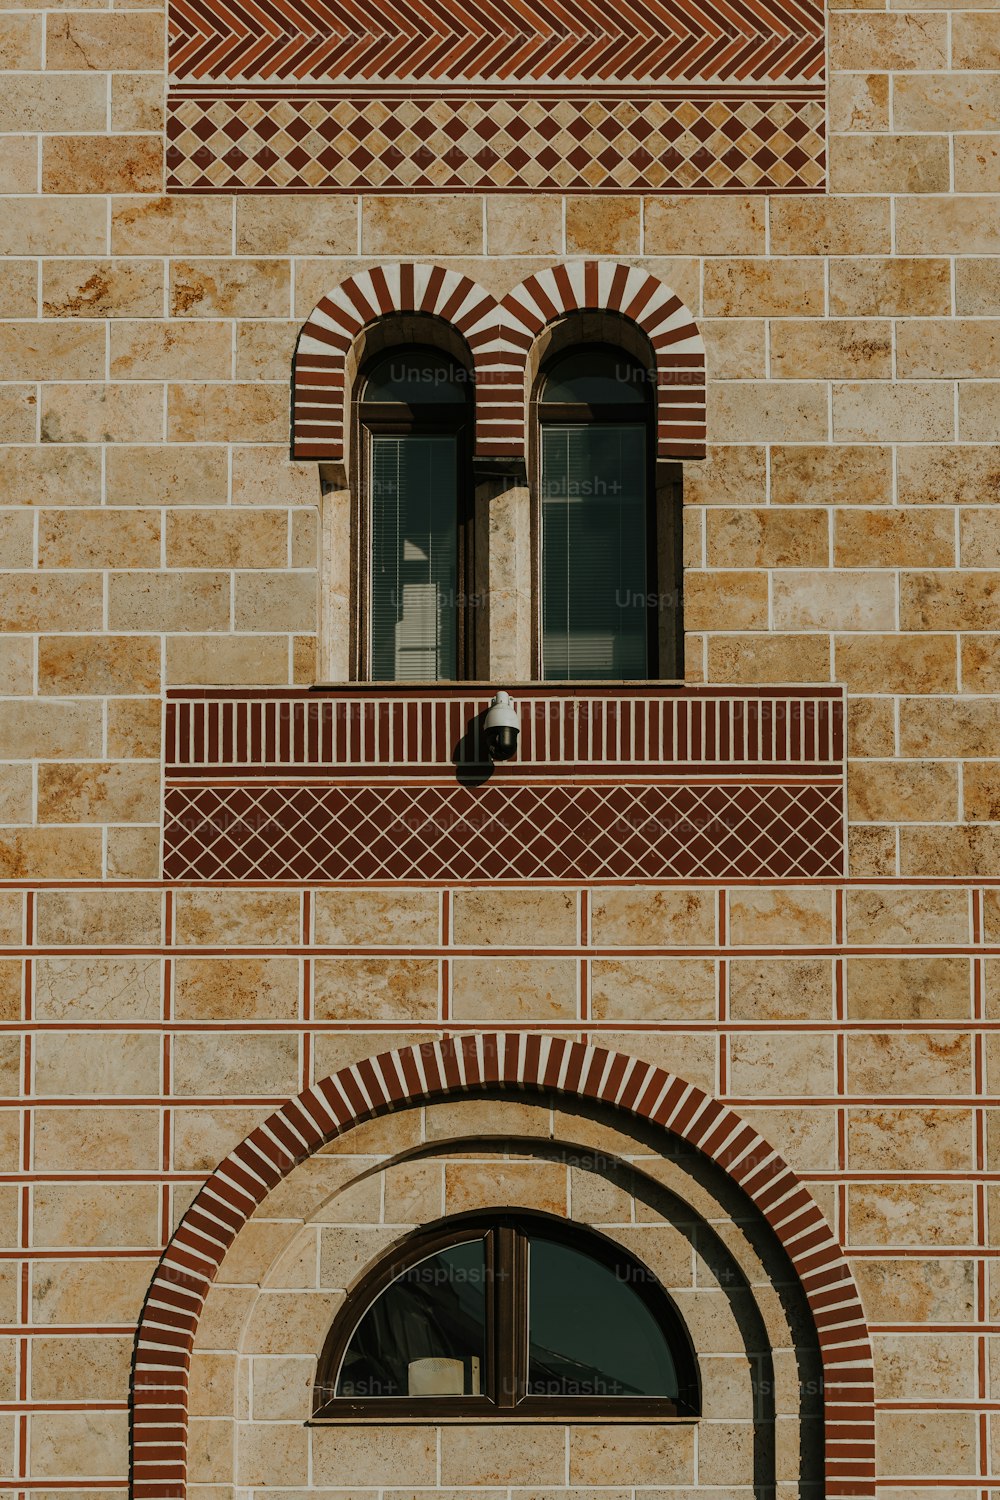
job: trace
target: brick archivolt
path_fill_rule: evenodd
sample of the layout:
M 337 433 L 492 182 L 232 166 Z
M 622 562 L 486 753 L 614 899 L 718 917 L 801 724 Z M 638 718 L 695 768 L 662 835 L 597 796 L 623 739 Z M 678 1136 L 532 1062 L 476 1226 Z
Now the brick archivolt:
M 389 314 L 418 312 L 445 320 L 462 336 L 472 355 L 475 384 L 476 451 L 479 456 L 522 459 L 525 451 L 525 377 L 532 346 L 545 327 L 570 311 L 613 311 L 635 323 L 649 340 L 656 360 L 658 451 L 662 458 L 705 456 L 705 349 L 697 326 L 682 300 L 651 272 L 608 261 L 578 261 L 531 274 L 500 301 L 468 276 L 436 265 L 404 263 L 376 267 L 351 276 L 319 301 L 300 333 L 293 367 L 292 446 L 295 459 L 343 461 L 347 447 L 348 398 L 346 371 L 349 352 L 367 327 Z
M 874 1434 L 872 1354 L 860 1300 L 844 1254 L 814 1200 L 785 1162 L 751 1126 L 701 1090 L 654 1065 L 600 1048 L 536 1034 L 485 1034 L 411 1046 L 363 1060 L 314 1085 L 278 1109 L 218 1166 L 181 1220 L 153 1278 L 138 1330 L 134 1371 L 132 1493 L 136 1500 L 165 1500 L 186 1495 L 188 1391 L 191 1352 L 207 1294 L 232 1243 L 267 1195 L 318 1148 L 361 1122 L 413 1102 L 442 1100 L 485 1089 L 498 1094 L 536 1090 L 596 1101 L 647 1121 L 684 1140 L 723 1169 L 766 1219 L 788 1255 L 813 1314 L 823 1365 L 826 1487 L 827 1497 L 874 1495 Z

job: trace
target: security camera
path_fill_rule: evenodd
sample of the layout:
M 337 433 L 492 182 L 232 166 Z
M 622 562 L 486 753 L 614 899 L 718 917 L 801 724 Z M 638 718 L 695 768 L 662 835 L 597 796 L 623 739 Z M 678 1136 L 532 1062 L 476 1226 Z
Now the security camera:
M 487 748 L 492 759 L 496 761 L 508 760 L 516 754 L 520 725 L 518 713 L 506 691 L 502 690 L 494 696 L 485 718 L 484 725 Z

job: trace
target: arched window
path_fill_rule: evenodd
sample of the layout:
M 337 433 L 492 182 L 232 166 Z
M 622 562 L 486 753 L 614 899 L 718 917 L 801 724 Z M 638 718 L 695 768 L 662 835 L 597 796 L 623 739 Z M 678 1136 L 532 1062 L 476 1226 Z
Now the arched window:
M 471 675 L 472 636 L 466 608 L 472 551 L 467 473 L 470 436 L 470 380 L 467 370 L 446 354 L 431 347 L 401 346 L 380 354 L 362 373 L 357 400 L 359 481 L 364 501 L 359 549 L 359 638 L 361 675 L 371 681 L 446 681 Z
M 674 515 L 669 515 L 662 537 L 657 530 L 655 427 L 655 379 L 653 368 L 619 347 L 609 345 L 569 346 L 563 341 L 559 352 L 544 365 L 536 395 L 540 562 L 539 657 L 543 679 L 641 679 L 678 673 L 673 645 L 679 621 L 661 619 L 662 611 L 676 611 Z
M 462 1216 L 443 1221 L 406 1239 L 352 1292 L 330 1331 L 318 1368 L 315 1417 L 378 1417 L 587 1418 L 598 1415 L 653 1417 L 688 1416 L 698 1412 L 698 1373 L 690 1341 L 675 1307 L 652 1272 L 614 1242 L 593 1231 L 537 1212 Z

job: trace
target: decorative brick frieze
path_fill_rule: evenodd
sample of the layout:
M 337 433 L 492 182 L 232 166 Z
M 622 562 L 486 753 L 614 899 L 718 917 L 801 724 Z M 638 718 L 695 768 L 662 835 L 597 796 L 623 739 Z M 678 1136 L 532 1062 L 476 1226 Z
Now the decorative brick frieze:
M 517 761 L 492 767 L 480 737 L 480 720 L 490 694 L 443 684 L 432 692 L 358 687 L 314 693 L 177 693 L 168 704 L 164 871 L 169 879 L 426 879 L 624 879 L 834 876 L 844 874 L 843 700 L 838 688 L 747 692 L 681 687 L 592 691 L 545 686 L 515 690 L 523 725 Z
M 168 187 L 191 191 L 566 191 L 816 191 L 825 179 L 825 37 L 823 5 L 761 0 L 737 7 L 655 0 L 597 10 L 574 0 L 557 8 L 492 0 L 474 10 L 452 0 L 417 10 L 387 1 L 360 24 L 356 9 L 335 1 L 318 10 L 299 1 L 268 7 L 172 0 L 169 11 L 171 88 L 168 98 Z

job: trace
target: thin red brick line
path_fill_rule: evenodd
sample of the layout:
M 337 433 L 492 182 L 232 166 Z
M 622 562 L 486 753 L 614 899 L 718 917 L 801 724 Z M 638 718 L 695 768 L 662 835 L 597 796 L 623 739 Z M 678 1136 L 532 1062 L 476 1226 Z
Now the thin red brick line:
M 10 1336 L 24 1334 L 29 1337 L 60 1336 L 100 1337 L 109 1336 L 133 1336 L 135 1331 L 135 1323 L 113 1323 L 99 1325 L 67 1324 L 26 1324 L 5 1325 L 4 1334 Z
M 921 889 L 931 891 L 943 889 L 970 889 L 971 877 L 943 875 L 932 880 L 927 877 L 759 876 L 714 876 L 668 877 L 655 881 L 656 886 L 672 890 L 723 888 L 733 890 L 820 888 L 827 889 Z M 154 890 L 191 891 L 193 882 L 179 878 L 153 881 L 31 880 L 0 879 L 0 890 L 65 893 Z M 314 891 L 357 888 L 357 880 L 222 879 L 218 877 L 197 881 L 197 890 L 236 890 L 310 889 Z M 391 891 L 401 885 L 426 889 L 492 889 L 505 882 L 483 877 L 467 879 L 436 877 L 401 881 L 378 877 L 364 883 L 367 889 Z M 615 887 L 634 881 L 562 877 L 519 882 L 524 885 L 576 890 Z M 991 890 L 1000 887 L 1000 876 L 976 876 L 974 881 Z M 11 951 L 23 951 L 25 945 L 14 945 Z M 101 954 L 109 951 L 106 947 L 90 950 Z
M 720 1027 L 729 1034 L 771 1034 L 775 1033 L 869 1035 L 912 1037 L 937 1032 L 954 1033 L 972 1038 L 989 1035 L 1000 1029 L 1000 1019 L 973 1023 L 954 1018 L 942 1020 L 909 1019 L 899 1023 L 887 1018 L 880 1021 L 793 1020 L 742 1018 L 721 1023 L 708 1020 L 690 1021 L 647 1021 L 639 1015 L 629 1020 L 592 1020 L 595 1027 L 619 1032 L 624 1026 L 654 1033 L 716 1032 Z M 439 1023 L 432 1020 L 411 1021 L 406 1017 L 360 1023 L 336 1016 L 305 1022 L 296 1017 L 281 1019 L 255 1018 L 176 1021 L 169 1026 L 170 1035 L 225 1035 L 234 1033 L 295 1034 L 301 1030 L 320 1032 L 341 1030 L 386 1031 L 434 1029 Z M 163 1034 L 163 1026 L 153 1022 L 89 1022 L 35 1025 L 26 1033 L 27 1037 L 48 1032 L 138 1034 L 151 1031 Z M 494 1030 L 538 1029 L 542 1031 L 572 1029 L 571 1020 L 560 1022 L 526 1021 L 492 1022 Z M 494 959 L 511 956 L 508 950 L 493 950 L 481 956 Z M 16 1023 L 4 1023 L 0 1032 L 16 1032 Z M 472 1019 L 460 1023 L 466 1030 L 476 1029 Z M 5 1099 L 0 1105 L 18 1104 L 16 1100 Z M 73 1101 L 78 1103 L 84 1096 L 74 1094 Z M 649 957 L 669 956 L 655 951 Z M 583 957 L 575 952 L 567 960 Z M 399 955 L 382 953 L 387 959 Z M 930 1097 L 948 1098 L 946 1093 Z
M 311 1086 L 312 1080 L 313 1054 L 313 1034 L 308 1024 L 312 1020 L 314 1001 L 314 965 L 311 958 L 304 958 L 301 967 L 301 1019 L 303 1023 L 301 1034 L 301 1079 L 303 1091 Z M 301 922 L 301 942 L 304 950 L 310 952 L 313 933 L 312 926 L 312 893 L 305 889 L 302 893 L 300 914 Z
M 128 1401 L 82 1401 L 78 1402 L 41 1400 L 35 1401 L 0 1402 L 0 1411 L 14 1413 L 26 1412 L 31 1413 L 74 1411 L 120 1411 L 128 1409 Z M 61 1481 L 53 1480 L 50 1486 L 55 1490 L 61 1485 Z

